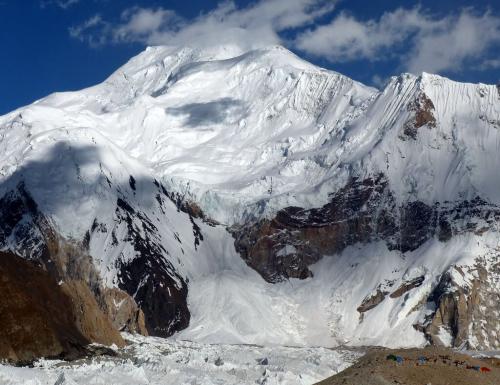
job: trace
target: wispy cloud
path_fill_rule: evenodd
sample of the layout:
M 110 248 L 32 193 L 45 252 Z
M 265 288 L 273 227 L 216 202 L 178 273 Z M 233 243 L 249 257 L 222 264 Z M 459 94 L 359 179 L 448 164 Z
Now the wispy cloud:
M 380 75 L 376 74 L 372 76 L 371 80 L 371 84 L 380 89 L 382 89 L 387 83 L 389 79 L 387 78 L 381 77 Z
M 161 8 L 145 8 L 135 7 L 125 10 L 116 22 L 111 22 L 100 19 L 98 24 L 93 18 L 80 25 L 70 29 L 71 36 L 84 41 L 107 43 L 130 42 L 139 42 L 152 45 L 164 44 L 171 45 L 190 45 L 207 46 L 223 44 L 235 44 L 244 49 L 249 49 L 265 45 L 283 42 L 280 33 L 286 30 L 307 26 L 312 24 L 320 17 L 333 10 L 335 1 L 329 0 L 261 0 L 250 6 L 241 8 L 231 1 L 222 2 L 215 9 L 192 20 L 184 20 L 172 10 Z
M 362 59 L 372 61 L 383 60 L 396 57 L 400 62 L 403 69 L 416 73 L 423 72 L 460 71 L 466 61 L 484 54 L 494 46 L 500 44 L 500 19 L 488 12 L 478 14 L 469 9 L 463 9 L 460 13 L 439 18 L 423 11 L 419 7 L 411 9 L 398 9 L 385 13 L 377 20 L 361 21 L 345 13 L 340 13 L 328 24 L 315 27 L 300 34 L 296 40 L 296 46 L 305 52 L 314 56 L 322 57 L 332 62 L 344 62 Z
M 74 27 L 70 27 L 69 30 L 70 36 L 83 42 L 88 43 L 91 47 L 103 45 L 107 42 L 105 34 L 100 33 L 110 28 L 109 24 L 105 22 L 99 14 L 97 14 L 87 20 L 82 24 Z
M 80 2 L 80 0 L 42 0 L 40 3 L 40 7 L 44 8 L 51 5 L 57 6 L 60 8 L 65 10 L 76 4 Z

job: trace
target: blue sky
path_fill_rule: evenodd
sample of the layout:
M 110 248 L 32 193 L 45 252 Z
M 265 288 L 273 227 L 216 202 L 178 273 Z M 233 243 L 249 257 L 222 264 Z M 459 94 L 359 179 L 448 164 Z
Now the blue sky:
M 437 73 L 462 81 L 496 83 L 500 82 L 500 0 L 463 1 L 459 0 L 423 1 L 309 0 L 214 1 L 197 0 L 0 0 L 0 85 L 0 115 L 56 91 L 75 90 L 101 82 L 117 68 L 148 45 L 163 44 L 208 46 L 222 43 L 238 45 L 244 50 L 271 44 L 281 44 L 314 63 L 335 70 L 367 84 L 381 86 L 388 77 L 405 71 L 417 73 L 423 71 Z

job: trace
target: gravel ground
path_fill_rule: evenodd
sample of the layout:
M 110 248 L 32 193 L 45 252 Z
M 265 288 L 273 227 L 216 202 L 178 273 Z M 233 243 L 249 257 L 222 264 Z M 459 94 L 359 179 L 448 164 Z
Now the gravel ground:
M 394 350 L 378 349 L 372 350 L 355 364 L 340 373 L 321 382 L 317 385 L 448 385 L 500 385 L 500 359 L 488 357 L 474 357 L 443 348 L 426 348 L 422 349 Z M 390 355 L 403 358 L 402 363 L 387 358 Z M 483 366 L 491 371 L 480 371 Z

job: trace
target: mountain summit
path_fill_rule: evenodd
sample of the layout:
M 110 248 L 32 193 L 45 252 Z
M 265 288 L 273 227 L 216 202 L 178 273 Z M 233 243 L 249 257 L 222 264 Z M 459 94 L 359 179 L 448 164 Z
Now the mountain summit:
M 149 47 L 100 84 L 77 92 L 57 93 L 0 117 L 0 250 L 17 255 L 43 271 L 43 279 L 62 283 L 61 301 L 83 304 L 101 321 L 95 323 L 76 317 L 81 340 L 122 343 L 115 330 L 212 342 L 335 346 L 341 344 L 401 347 L 431 344 L 498 350 L 500 327 L 500 272 L 498 252 L 500 201 L 497 166 L 500 162 L 500 87 L 491 85 L 458 83 L 439 76 L 403 74 L 394 78 L 380 91 L 306 62 L 279 45 L 243 53 L 225 46 L 210 50 L 170 47 Z M 58 355 L 66 345 L 62 342 L 52 353 Z M 95 332 L 106 325 L 104 336 Z

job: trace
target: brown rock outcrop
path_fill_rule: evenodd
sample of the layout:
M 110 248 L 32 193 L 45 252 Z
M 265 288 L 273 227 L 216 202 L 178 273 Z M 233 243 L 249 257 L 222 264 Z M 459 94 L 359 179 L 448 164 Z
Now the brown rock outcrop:
M 76 320 L 82 318 L 77 312 L 76 302 L 68 295 L 68 291 L 63 289 L 50 274 L 32 262 L 24 260 L 10 253 L 0 252 L 0 290 L 2 294 L 0 298 L 0 358 L 16 361 L 29 361 L 41 356 L 66 358 L 81 354 L 84 346 L 92 341 L 78 326 Z
M 0 356 L 14 360 L 25 360 L 43 356 L 59 356 L 69 358 L 80 352 L 85 351 L 84 346 L 92 342 L 108 345 L 124 346 L 124 342 L 113 322 L 111 316 L 120 314 L 120 320 L 127 318 L 126 310 L 130 310 L 126 327 L 132 330 L 141 330 L 141 317 L 136 309 L 126 307 L 119 313 L 108 308 L 106 289 L 102 286 L 100 278 L 84 245 L 66 240 L 56 232 L 48 219 L 38 211 L 36 204 L 25 190 L 23 185 L 19 185 L 17 190 L 9 193 L 0 200 L 0 246 L 6 247 L 3 244 L 8 237 L 14 238 L 19 249 L 10 254 L 10 259 L 5 258 L 4 276 L 9 283 L 12 298 L 17 299 L 13 302 L 4 296 L 1 301 L 7 318 L 2 329 L 6 336 L 5 341 L 9 341 L 13 338 L 27 342 L 2 349 Z M 23 279 L 27 274 L 32 282 L 23 288 L 19 279 Z M 23 318 L 18 321 L 23 327 L 17 327 L 15 314 L 20 314 Z M 34 339 L 38 332 L 42 335 L 39 340 Z M 54 316 L 54 321 L 49 323 L 46 319 Z M 55 298 L 49 298 L 52 290 Z M 37 273 L 41 278 L 34 278 Z
M 422 330 L 430 342 L 435 345 L 443 345 L 446 341 L 441 340 L 446 332 L 452 339 L 452 346 L 474 349 L 492 350 L 500 348 L 500 340 L 498 336 L 500 329 L 500 291 L 497 286 L 500 278 L 500 263 L 497 256 L 492 256 L 493 262 L 488 270 L 484 261 L 478 261 L 474 267 L 469 269 L 467 273 L 473 276 L 470 282 L 456 283 L 450 271 L 442 276 L 439 284 L 428 299 L 436 305 L 436 311 L 428 317 L 424 325 L 414 325 L 417 329 Z M 455 267 L 463 275 L 463 270 Z
M 134 299 L 127 293 L 117 288 L 112 288 L 110 289 L 104 289 L 104 295 L 105 307 L 108 311 L 108 315 L 114 326 L 117 330 L 130 332 L 131 333 L 136 333 L 147 336 L 148 332 L 145 323 L 144 313 L 138 306 Z
M 374 308 L 383 301 L 388 293 L 386 292 L 382 292 L 379 288 L 375 293 L 364 298 L 362 302 L 358 308 L 357 309 L 358 312 L 363 313 Z
M 403 127 L 403 139 L 408 137 L 414 140 L 416 139 L 419 128 L 426 126 L 432 128 L 436 127 L 436 119 L 433 113 L 435 109 L 433 102 L 425 93 L 421 92 L 412 102 L 408 104 L 408 110 L 413 112 L 412 118 L 405 123 Z
M 114 326 L 111 320 L 98 304 L 95 296 L 91 291 L 87 283 L 83 281 L 71 280 L 61 284 L 61 288 L 71 300 L 72 309 L 75 316 L 74 319 L 75 324 L 82 334 L 90 341 L 109 346 L 114 344 L 120 347 L 124 347 L 125 343 L 118 331 Z
M 425 279 L 424 275 L 410 280 L 402 283 L 401 286 L 391 293 L 390 296 L 392 298 L 396 298 L 400 297 L 404 294 L 411 290 L 420 286 L 421 286 Z

